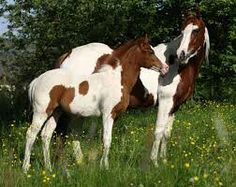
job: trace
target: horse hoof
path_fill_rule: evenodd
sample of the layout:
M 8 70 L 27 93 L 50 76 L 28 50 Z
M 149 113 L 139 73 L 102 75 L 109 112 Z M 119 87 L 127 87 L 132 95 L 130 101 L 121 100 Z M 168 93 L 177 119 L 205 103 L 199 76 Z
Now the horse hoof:
M 158 160 L 152 160 L 152 162 L 155 168 L 156 166 L 156 169 L 159 165 L 157 161 Z
M 79 165 L 83 165 L 84 161 L 83 163 L 83 158 L 79 158 L 81 159 L 76 159 L 76 164 Z
M 163 159 L 162 162 L 165 164 L 167 164 L 167 159 Z
M 30 167 L 30 165 L 25 166 L 27 165 L 23 165 L 22 167 L 23 173 L 27 174 L 28 171 Z
M 100 162 L 100 169 L 103 169 L 108 170 L 109 169 L 109 165 L 108 161 L 102 160 Z

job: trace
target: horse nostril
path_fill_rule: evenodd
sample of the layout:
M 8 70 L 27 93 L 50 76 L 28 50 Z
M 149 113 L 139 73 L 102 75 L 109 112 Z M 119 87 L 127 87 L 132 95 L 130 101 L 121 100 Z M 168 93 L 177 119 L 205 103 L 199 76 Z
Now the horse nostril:
M 181 51 L 180 55 L 180 59 L 184 59 L 185 55 L 185 52 L 183 51 Z

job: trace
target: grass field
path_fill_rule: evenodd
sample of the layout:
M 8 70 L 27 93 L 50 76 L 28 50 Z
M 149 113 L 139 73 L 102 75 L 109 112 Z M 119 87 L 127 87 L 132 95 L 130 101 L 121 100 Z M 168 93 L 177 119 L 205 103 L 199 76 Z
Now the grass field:
M 10 125 L 8 129 L 1 129 L 0 168 L 0 186 L 62 186 L 75 186 L 88 187 L 99 186 L 103 187 L 122 186 L 133 186 L 137 187 L 158 186 L 168 187 L 169 186 L 207 186 L 211 187 L 222 186 L 236 186 L 236 105 L 212 102 L 198 103 L 190 101 L 181 108 L 177 113 L 173 129 L 171 138 L 168 145 L 168 154 L 166 162 L 160 162 L 159 168 L 155 168 L 149 160 L 149 156 L 153 138 L 153 131 L 156 118 L 156 109 L 135 110 L 131 110 L 121 115 L 114 126 L 112 144 L 110 155 L 110 168 L 108 171 L 99 169 L 99 162 L 102 148 L 101 139 L 101 128 L 98 129 L 97 136 L 93 139 L 88 139 L 85 132 L 80 138 L 84 157 L 84 161 L 82 165 L 77 165 L 74 159 L 71 145 L 72 137 L 69 135 L 64 151 L 59 148 L 60 142 L 58 138 L 53 140 L 51 144 L 51 156 L 53 164 L 53 172 L 44 171 L 40 136 L 37 140 L 33 148 L 33 153 L 31 163 L 32 165 L 28 174 L 23 174 L 21 168 L 23 157 L 25 142 L 25 135 L 28 124 L 26 121 L 16 121 Z M 89 126 L 90 121 L 85 121 L 85 126 Z

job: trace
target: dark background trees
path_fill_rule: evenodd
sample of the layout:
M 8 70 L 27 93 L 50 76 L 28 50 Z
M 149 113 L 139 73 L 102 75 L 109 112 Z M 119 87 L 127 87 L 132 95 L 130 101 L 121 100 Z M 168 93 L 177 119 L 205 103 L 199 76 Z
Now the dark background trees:
M 154 46 L 160 43 L 169 41 L 180 34 L 180 30 L 182 21 L 182 14 L 188 9 L 196 6 L 196 1 L 190 0 L 100 0 L 25 0 L 15 0 L 14 2 L 5 0 L 0 0 L 0 15 L 5 17 L 10 21 L 9 30 L 0 38 L 0 59 L 7 73 L 6 79 L 1 82 L 16 86 L 15 102 L 20 103 L 28 99 L 25 96 L 22 100 L 22 92 L 32 79 L 44 71 L 52 68 L 58 57 L 70 49 L 91 42 L 103 42 L 111 46 L 116 46 L 130 39 L 141 36 L 147 32 L 151 41 Z M 236 0 L 203 0 L 198 2 L 201 12 L 209 31 L 211 46 L 209 64 L 204 64 L 201 69 L 196 88 L 195 99 L 201 99 L 226 101 L 235 103 L 236 73 Z M 24 107 L 24 104 L 18 104 Z

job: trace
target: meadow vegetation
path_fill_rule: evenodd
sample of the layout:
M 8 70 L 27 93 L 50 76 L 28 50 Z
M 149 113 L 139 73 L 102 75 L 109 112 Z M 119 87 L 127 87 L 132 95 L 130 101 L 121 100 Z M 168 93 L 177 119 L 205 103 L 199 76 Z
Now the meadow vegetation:
M 84 120 L 82 133 L 79 137 L 84 155 L 84 161 L 81 166 L 77 164 L 74 158 L 71 144 L 74 137 L 69 134 L 66 138 L 66 144 L 63 150 L 61 140 L 56 134 L 51 144 L 51 156 L 53 164 L 53 172 L 44 171 L 41 143 L 40 135 L 33 148 L 33 152 L 30 171 L 25 175 L 21 169 L 24 152 L 26 130 L 29 124 L 28 120 L 17 120 L 7 124 L 8 128 L 2 128 L 0 136 L 1 140 L 0 155 L 0 186 L 89 186 L 135 186 L 139 187 L 156 186 L 236 186 L 236 106 L 232 104 L 212 102 L 198 102 L 190 101 L 183 106 L 177 114 L 168 148 L 168 154 L 167 158 L 164 162 L 160 161 L 159 167 L 155 168 L 149 160 L 149 156 L 153 138 L 154 125 L 156 118 L 156 109 L 152 108 L 127 111 L 117 120 L 114 127 L 112 145 L 110 155 L 110 169 L 107 171 L 99 168 L 99 162 L 102 151 L 101 132 L 101 125 L 99 125 L 95 138 L 88 138 L 87 131 L 91 123 L 91 119 Z M 99 118 L 96 123 L 101 124 L 101 120 Z

